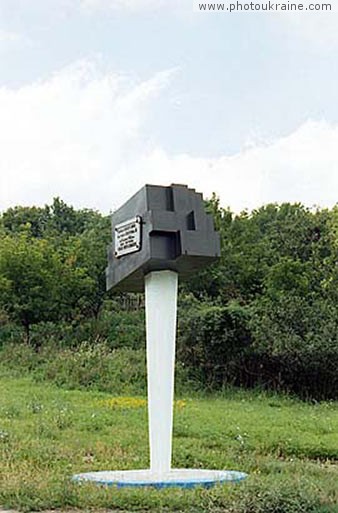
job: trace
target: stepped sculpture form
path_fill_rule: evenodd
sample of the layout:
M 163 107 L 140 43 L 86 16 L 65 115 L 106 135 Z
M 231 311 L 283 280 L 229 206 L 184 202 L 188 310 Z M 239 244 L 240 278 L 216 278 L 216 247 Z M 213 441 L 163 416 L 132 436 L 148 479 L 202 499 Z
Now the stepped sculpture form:
M 112 215 L 112 244 L 108 251 L 108 266 L 106 270 L 107 288 L 125 292 L 145 292 L 147 349 L 148 405 L 150 456 L 150 468 L 142 470 L 112 470 L 86 473 L 73 476 L 77 480 L 87 480 L 106 485 L 127 486 L 182 487 L 211 486 L 217 483 L 240 481 L 246 477 L 245 473 L 236 471 L 197 469 L 171 469 L 175 351 L 178 277 L 183 281 L 220 258 L 220 236 L 215 230 L 212 216 L 205 211 L 202 195 L 184 185 L 174 184 L 170 186 L 146 185 Z

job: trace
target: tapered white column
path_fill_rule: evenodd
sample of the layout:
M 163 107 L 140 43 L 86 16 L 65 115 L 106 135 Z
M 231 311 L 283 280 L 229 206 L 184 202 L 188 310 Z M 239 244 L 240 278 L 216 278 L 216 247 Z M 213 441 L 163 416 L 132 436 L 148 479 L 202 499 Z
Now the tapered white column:
M 172 271 L 156 271 L 148 274 L 145 279 L 147 353 L 148 397 L 149 434 L 150 448 L 150 469 L 152 473 L 160 476 L 170 471 L 171 465 L 173 412 L 174 380 L 175 346 L 176 330 L 178 274 Z

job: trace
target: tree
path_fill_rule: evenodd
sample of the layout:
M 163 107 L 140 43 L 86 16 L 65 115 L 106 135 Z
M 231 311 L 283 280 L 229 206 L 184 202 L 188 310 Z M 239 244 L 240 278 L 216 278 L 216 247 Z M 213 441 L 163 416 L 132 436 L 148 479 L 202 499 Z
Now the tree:
M 73 237 L 69 238 L 63 249 L 63 257 L 67 263 L 71 263 L 74 269 L 78 273 L 82 273 L 82 278 L 87 277 L 87 288 L 82 298 L 82 311 L 87 315 L 97 318 L 106 295 L 106 286 L 105 269 L 107 265 L 107 248 L 111 238 L 110 217 L 98 217 L 80 234 Z
M 0 251 L 0 306 L 7 314 L 12 321 L 20 323 L 24 328 L 27 342 L 30 342 L 30 329 L 32 325 L 44 321 L 54 321 L 62 319 L 70 319 L 74 314 L 74 308 L 81 304 L 81 299 L 92 285 L 91 281 L 83 270 L 74 268 L 71 262 L 64 262 L 49 240 L 43 239 L 30 238 L 25 232 L 14 236 L 8 236 L 2 237 Z
M 33 237 L 43 237 L 46 229 L 50 220 L 50 211 L 49 207 L 28 207 L 16 206 L 5 211 L 2 216 L 2 221 L 4 229 L 7 233 L 18 233 L 23 232 L 28 233 Z
M 18 206 L 10 208 L 3 213 L 1 217 L 1 223 L 4 229 L 7 234 L 15 234 L 23 232 L 34 238 L 56 238 L 59 236 L 67 237 L 76 235 L 81 233 L 91 225 L 96 220 L 102 217 L 98 212 L 88 209 L 75 210 L 72 206 L 67 205 L 64 201 L 57 197 L 53 199 L 53 204 L 42 207 L 28 207 Z

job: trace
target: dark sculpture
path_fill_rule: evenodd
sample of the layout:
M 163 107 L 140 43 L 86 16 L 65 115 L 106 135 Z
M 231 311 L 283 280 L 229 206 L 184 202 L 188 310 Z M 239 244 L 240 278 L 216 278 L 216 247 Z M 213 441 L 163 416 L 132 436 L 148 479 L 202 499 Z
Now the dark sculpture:
M 113 287 L 120 291 L 139 292 L 144 291 L 144 276 L 151 271 L 170 270 L 178 272 L 181 278 L 185 279 L 214 261 L 220 256 L 220 243 L 219 234 L 215 231 L 212 216 L 205 213 L 202 195 L 184 185 L 174 184 L 168 187 L 151 185 L 146 185 L 132 197 L 119 209 L 112 215 L 113 244 L 109 247 L 108 258 L 108 266 L 106 270 L 107 290 Z

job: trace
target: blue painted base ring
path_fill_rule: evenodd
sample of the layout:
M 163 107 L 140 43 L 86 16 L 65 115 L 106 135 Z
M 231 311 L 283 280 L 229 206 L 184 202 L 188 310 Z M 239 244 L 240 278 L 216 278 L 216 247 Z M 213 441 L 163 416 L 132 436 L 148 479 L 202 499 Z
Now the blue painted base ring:
M 155 474 L 148 469 L 146 470 L 108 471 L 102 471 L 79 474 L 73 476 L 73 480 L 80 482 L 92 482 L 100 485 L 111 486 L 115 486 L 119 488 L 130 487 L 149 487 L 159 488 L 178 487 L 183 488 L 206 487 L 208 488 L 218 484 L 231 483 L 236 483 L 244 480 L 247 476 L 245 472 L 222 470 L 224 471 L 214 470 L 192 469 L 173 469 L 166 473 L 160 474 Z

